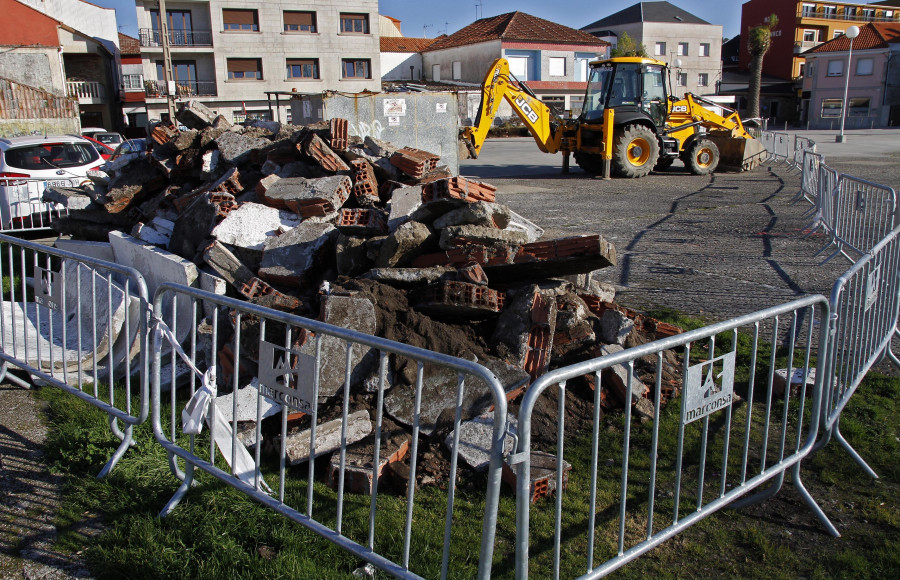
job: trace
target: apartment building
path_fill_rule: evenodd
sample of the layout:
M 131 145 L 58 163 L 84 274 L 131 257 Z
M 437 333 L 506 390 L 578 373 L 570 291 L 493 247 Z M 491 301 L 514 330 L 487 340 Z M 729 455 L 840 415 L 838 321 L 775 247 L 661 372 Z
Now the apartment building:
M 146 111 L 149 121 L 167 118 L 167 99 L 171 91 L 176 101 L 196 99 L 233 122 L 241 122 L 249 118 L 290 121 L 290 105 L 283 98 L 278 106 L 268 104 L 266 92 L 320 93 L 329 90 L 351 93 L 380 90 L 380 55 L 378 2 L 374 0 L 343 1 L 339 0 L 320 0 L 313 2 L 272 3 L 249 0 L 183 0 L 166 2 L 166 18 L 172 67 L 172 84 L 163 83 L 163 52 L 158 1 L 136 0 Z
M 742 5 L 742 17 L 741 30 L 744 31 L 767 22 L 771 14 L 778 16 L 778 26 L 773 30 L 771 47 L 763 62 L 763 73 L 786 80 L 799 80 L 804 76 L 805 60 L 802 53 L 843 34 L 848 27 L 853 25 L 862 26 L 867 23 L 890 23 L 900 21 L 900 8 L 889 4 L 900 4 L 898 0 L 868 4 L 799 0 L 751 0 Z M 747 71 L 750 61 L 747 34 L 741 34 L 740 68 Z
M 722 63 L 721 59 L 722 37 L 722 26 L 710 23 L 668 2 L 640 2 L 586 26 L 580 30 L 607 38 L 611 33 L 620 39 L 626 32 L 637 44 L 643 44 L 649 56 L 666 62 L 671 66 L 673 91 L 679 97 L 688 92 L 701 95 L 716 93 L 716 82 L 721 80 Z M 675 66 L 676 58 L 680 63 L 680 67 Z

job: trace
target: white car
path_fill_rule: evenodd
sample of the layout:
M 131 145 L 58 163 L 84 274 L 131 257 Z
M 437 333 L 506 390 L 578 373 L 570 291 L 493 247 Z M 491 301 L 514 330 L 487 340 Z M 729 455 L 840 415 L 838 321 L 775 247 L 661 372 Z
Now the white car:
M 44 213 L 53 210 L 53 204 L 47 204 L 41 201 L 44 190 L 49 186 L 76 187 L 88 182 L 87 171 L 98 168 L 104 161 L 95 148 L 89 141 L 76 136 L 37 136 L 0 138 L 0 230 L 37 228 L 35 215 L 41 216 L 41 226 L 49 225 L 43 217 Z

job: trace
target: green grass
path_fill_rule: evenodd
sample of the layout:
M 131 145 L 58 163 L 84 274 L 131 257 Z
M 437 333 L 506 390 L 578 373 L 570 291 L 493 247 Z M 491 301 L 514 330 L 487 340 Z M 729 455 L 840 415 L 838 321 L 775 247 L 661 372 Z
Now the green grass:
M 105 481 L 93 478 L 117 444 L 100 412 L 53 388 L 39 391 L 49 402 L 52 425 L 46 446 L 51 468 L 65 473 L 67 482 L 58 521 L 61 548 L 82 551 L 97 578 L 260 578 L 348 578 L 361 562 L 306 529 L 205 475 L 170 516 L 160 520 L 158 513 L 179 483 L 168 469 L 166 451 L 154 441 L 148 424 L 136 429 L 136 444 Z M 827 535 L 787 482 L 777 497 L 743 510 L 721 510 L 614 573 L 617 577 L 883 578 L 900 577 L 900 439 L 900 379 L 870 373 L 842 416 L 842 432 L 881 477 L 872 481 L 834 441 L 803 463 L 804 482 L 843 535 L 837 540 Z M 583 574 L 592 448 L 589 430 L 566 440 L 565 459 L 574 465 L 563 497 L 562 578 Z M 598 511 L 595 565 L 616 555 L 624 415 L 619 411 L 603 416 L 599 430 Z M 457 496 L 451 547 L 451 578 L 472 578 L 477 570 L 485 477 L 463 473 Z M 424 486 L 417 491 L 411 552 L 411 569 L 428 578 L 439 576 L 446 494 L 439 486 Z M 632 421 L 625 549 L 641 540 L 647 525 L 649 449 L 654 424 Z M 674 457 L 680 413 L 678 402 L 666 406 L 659 421 L 659 461 L 654 528 L 657 532 L 671 523 L 674 506 Z M 531 508 L 530 577 L 547 578 L 552 568 L 555 498 L 541 500 Z M 378 504 L 376 551 L 398 562 L 401 557 L 406 498 L 381 494 Z M 503 485 L 493 567 L 494 578 L 511 578 L 514 574 L 515 502 L 512 490 Z M 687 515 L 696 505 L 699 447 L 703 421 L 697 421 L 686 430 L 680 515 Z M 707 503 L 717 492 L 726 432 L 723 412 L 710 418 L 704 499 Z M 361 543 L 366 541 L 369 497 L 345 496 L 344 534 Z M 749 404 L 734 407 L 729 445 L 728 483 L 738 483 L 744 423 Z M 314 515 L 326 525 L 334 526 L 336 494 L 318 479 L 314 487 Z M 285 491 L 285 504 L 306 509 L 306 466 L 290 471 Z M 750 453 L 759 462 L 762 432 L 760 397 L 755 397 Z M 106 530 L 94 539 L 81 536 L 78 523 L 88 514 L 100 514 Z M 749 376 L 749 338 L 738 335 L 738 382 Z M 277 466 L 268 461 L 263 470 L 269 484 L 277 484 Z M 731 335 L 716 338 L 716 353 L 731 346 Z M 199 436 L 195 447 L 208 457 L 208 436 Z M 774 461 L 778 445 L 770 439 L 767 457 Z M 780 427 L 781 404 L 775 405 L 773 426 Z M 679 323 L 688 328 L 702 326 L 700 321 L 685 319 Z M 767 365 L 770 353 L 761 348 L 760 365 Z M 800 413 L 796 398 L 788 409 L 793 417 Z M 788 353 L 778 352 L 778 361 L 785 361 Z M 709 352 L 692 351 L 698 359 Z

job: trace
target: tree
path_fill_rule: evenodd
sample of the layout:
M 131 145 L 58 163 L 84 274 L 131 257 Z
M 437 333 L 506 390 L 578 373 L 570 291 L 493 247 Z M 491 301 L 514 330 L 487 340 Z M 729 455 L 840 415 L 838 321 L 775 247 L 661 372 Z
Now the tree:
M 775 14 L 771 14 L 766 23 L 749 29 L 748 40 L 748 48 L 750 56 L 750 74 L 748 90 L 748 115 L 752 118 L 760 117 L 759 104 L 763 60 L 771 45 L 772 31 L 778 26 L 778 19 Z
M 648 56 L 645 48 L 643 44 L 637 44 L 627 33 L 623 33 L 619 39 L 616 48 L 611 51 L 611 57 L 644 57 Z

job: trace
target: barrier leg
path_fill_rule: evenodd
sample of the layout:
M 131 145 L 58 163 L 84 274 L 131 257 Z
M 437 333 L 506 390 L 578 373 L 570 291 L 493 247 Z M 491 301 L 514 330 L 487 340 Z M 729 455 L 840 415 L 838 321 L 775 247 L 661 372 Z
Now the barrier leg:
M 28 382 L 8 372 L 8 368 L 9 364 L 8 361 L 4 361 L 0 367 L 0 381 L 9 381 L 25 389 L 30 390 L 32 385 Z
M 792 468 L 792 479 L 795 487 L 806 505 L 816 516 L 831 536 L 836 538 L 842 536 L 819 506 L 805 487 L 802 482 L 800 475 L 800 470 L 801 462 L 797 462 Z
M 774 483 L 770 487 L 763 490 L 748 497 L 732 502 L 729 507 L 735 509 L 741 509 L 753 505 L 755 505 L 775 496 L 780 490 L 784 482 L 784 472 L 781 472 L 775 479 Z
M 846 440 L 841 433 L 839 427 L 840 416 L 839 415 L 832 430 L 834 437 L 854 460 L 856 461 L 869 476 L 875 479 L 879 477 L 876 472 L 872 469 Z
M 194 466 L 188 462 L 185 469 L 185 476 L 183 481 L 171 498 L 163 508 L 159 514 L 159 518 L 164 518 L 175 509 L 192 485 L 193 479 Z
M 122 435 L 121 442 L 106 464 L 97 476 L 98 479 L 102 479 L 106 477 L 114 467 L 131 445 L 133 441 L 133 425 L 128 425 Z M 116 418 L 110 418 L 110 425 L 115 428 Z

